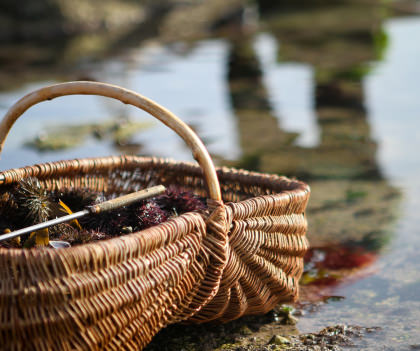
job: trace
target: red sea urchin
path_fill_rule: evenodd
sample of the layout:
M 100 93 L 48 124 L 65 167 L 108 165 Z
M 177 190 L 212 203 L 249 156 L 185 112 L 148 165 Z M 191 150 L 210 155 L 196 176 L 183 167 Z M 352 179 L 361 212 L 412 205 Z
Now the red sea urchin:
M 163 222 L 168 219 L 168 213 L 160 208 L 158 204 L 154 201 L 146 202 L 134 211 L 138 221 L 138 230 L 146 229 L 153 226 Z
M 200 197 L 188 190 L 181 187 L 177 187 L 172 185 L 168 187 L 164 194 L 159 196 L 155 200 L 161 209 L 169 213 L 173 213 L 175 209 L 175 214 L 180 214 L 193 211 L 206 209 L 205 199 Z

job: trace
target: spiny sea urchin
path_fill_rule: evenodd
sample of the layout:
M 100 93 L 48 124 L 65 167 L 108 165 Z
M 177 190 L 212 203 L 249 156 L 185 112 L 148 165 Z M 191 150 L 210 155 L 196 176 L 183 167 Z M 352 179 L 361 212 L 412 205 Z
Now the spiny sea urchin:
M 27 224 L 33 224 L 47 221 L 51 213 L 51 199 L 46 189 L 42 187 L 38 179 L 33 177 L 29 177 L 20 181 L 13 192 L 15 197 L 18 208 L 18 210 Z
M 137 230 L 147 229 L 148 228 L 161 223 L 168 219 L 168 214 L 160 208 L 158 204 L 154 201 L 150 201 L 144 203 L 138 208 L 133 211 L 139 223 L 135 226 Z
M 162 210 L 172 214 L 175 212 L 175 214 L 180 214 L 192 211 L 199 210 L 204 210 L 206 207 L 205 203 L 205 199 L 198 196 L 192 192 L 186 189 L 172 185 L 168 187 L 164 194 L 157 197 L 155 200 Z
M 53 197 L 55 202 L 62 201 L 74 212 L 81 210 L 87 206 L 101 202 L 105 201 L 105 197 L 103 193 L 99 192 L 86 188 L 69 188 L 67 189 L 62 189 L 53 193 Z

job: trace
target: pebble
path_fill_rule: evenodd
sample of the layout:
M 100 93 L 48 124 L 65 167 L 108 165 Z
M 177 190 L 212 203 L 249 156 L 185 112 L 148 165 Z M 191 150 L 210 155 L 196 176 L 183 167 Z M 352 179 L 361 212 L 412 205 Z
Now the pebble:
M 290 344 L 290 341 L 286 338 L 279 335 L 272 335 L 274 336 L 270 339 L 269 344 L 279 345 Z

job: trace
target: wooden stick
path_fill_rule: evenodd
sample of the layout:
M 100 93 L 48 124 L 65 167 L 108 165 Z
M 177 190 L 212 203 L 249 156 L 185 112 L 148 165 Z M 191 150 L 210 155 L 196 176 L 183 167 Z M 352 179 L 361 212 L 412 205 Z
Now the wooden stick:
M 163 185 L 159 185 L 136 192 L 121 196 L 117 198 L 106 201 L 88 208 L 90 213 L 97 214 L 119 208 L 120 207 L 129 205 L 135 202 L 162 194 L 166 189 Z
M 6 240 L 25 234 L 46 228 L 48 227 L 66 222 L 83 217 L 89 214 L 97 214 L 109 211 L 132 204 L 132 203 L 162 194 L 167 189 L 162 185 L 156 186 L 132 193 L 91 206 L 81 211 L 31 226 L 11 232 L 6 234 L 0 235 L 0 242 Z

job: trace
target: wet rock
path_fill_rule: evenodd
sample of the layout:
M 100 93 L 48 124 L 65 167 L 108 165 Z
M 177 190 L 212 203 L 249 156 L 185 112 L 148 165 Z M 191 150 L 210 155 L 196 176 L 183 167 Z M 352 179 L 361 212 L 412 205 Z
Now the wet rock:
M 39 151 L 54 151 L 67 149 L 76 147 L 81 145 L 89 138 L 106 139 L 110 139 L 116 144 L 121 145 L 129 143 L 136 134 L 150 127 L 151 123 L 133 121 L 128 119 L 113 119 L 102 121 L 99 123 L 91 123 L 75 125 L 60 125 L 46 129 L 33 140 L 28 141 L 25 145 L 28 147 L 33 148 Z
M 353 341 L 354 338 L 361 338 L 365 333 L 369 333 L 380 330 L 376 327 L 367 328 L 359 326 L 343 325 L 337 325 L 324 328 L 324 329 L 317 333 L 302 334 L 298 336 L 291 336 L 292 347 L 291 350 L 302 350 L 300 351 L 309 350 L 340 350 L 344 347 L 352 346 L 351 347 L 356 346 Z
M 240 334 L 245 336 L 250 335 L 252 335 L 253 332 L 252 331 L 247 325 L 244 325 L 240 327 L 238 331 L 239 333 Z
M 290 342 L 287 338 L 277 335 L 273 335 L 273 336 L 268 343 L 269 344 L 279 345 L 283 345 L 290 344 Z
M 278 311 L 277 312 L 277 317 L 276 319 L 280 321 L 281 324 L 286 325 L 296 325 L 298 321 L 299 320 L 292 315 L 295 313 L 295 309 L 293 307 L 289 306 L 282 306 L 280 310 Z

